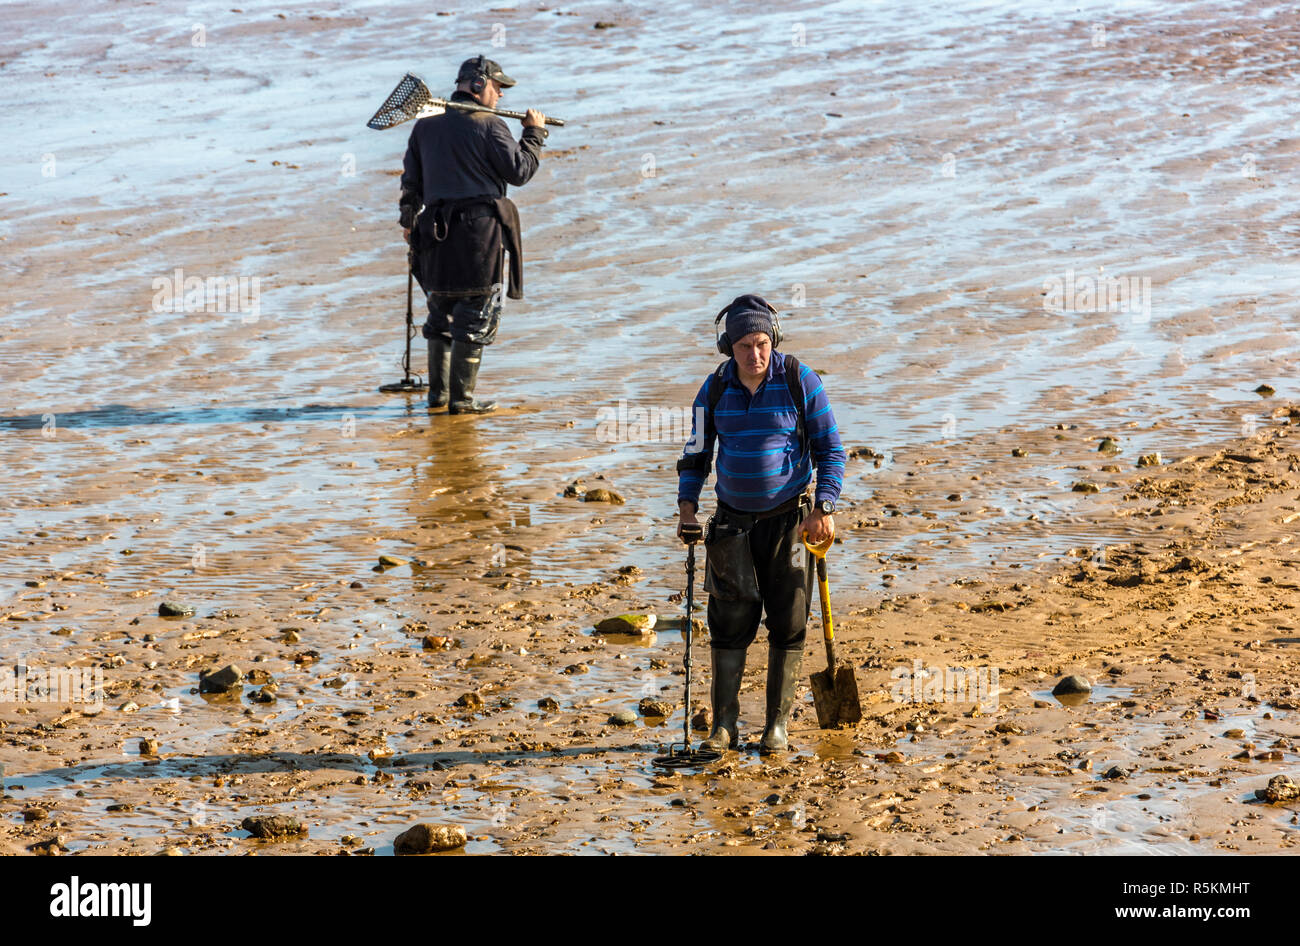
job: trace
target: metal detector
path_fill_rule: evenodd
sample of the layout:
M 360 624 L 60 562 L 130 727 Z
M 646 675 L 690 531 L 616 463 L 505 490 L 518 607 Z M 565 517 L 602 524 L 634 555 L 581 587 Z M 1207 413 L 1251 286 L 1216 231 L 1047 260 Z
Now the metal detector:
M 404 377 L 395 383 L 380 385 L 379 391 L 385 393 L 422 393 L 427 391 L 428 385 L 417 377 L 413 378 L 411 374 L 411 340 L 415 334 L 412 303 L 413 293 L 413 273 L 411 255 L 408 249 L 408 283 L 406 299 L 406 344 L 403 362 Z
M 687 555 L 686 614 L 684 626 L 685 652 L 684 658 L 685 676 L 685 688 L 682 743 L 670 743 L 667 754 L 653 758 L 653 765 L 670 768 L 678 768 L 708 765 L 721 759 L 722 752 L 703 748 L 692 748 L 690 728 L 691 722 L 691 684 L 692 666 L 691 662 L 693 623 L 693 588 L 695 568 L 695 545 L 702 537 L 702 527 L 696 524 L 682 527 L 682 538 L 687 544 Z

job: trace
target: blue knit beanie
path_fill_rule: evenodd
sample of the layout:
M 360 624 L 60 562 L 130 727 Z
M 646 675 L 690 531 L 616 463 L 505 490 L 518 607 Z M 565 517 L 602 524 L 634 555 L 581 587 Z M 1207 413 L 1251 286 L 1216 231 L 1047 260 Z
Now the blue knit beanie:
M 760 295 L 746 294 L 737 297 L 729 306 L 726 318 L 726 333 L 733 345 L 749 334 L 756 332 L 765 332 L 775 343 L 775 335 L 771 311 L 766 302 Z

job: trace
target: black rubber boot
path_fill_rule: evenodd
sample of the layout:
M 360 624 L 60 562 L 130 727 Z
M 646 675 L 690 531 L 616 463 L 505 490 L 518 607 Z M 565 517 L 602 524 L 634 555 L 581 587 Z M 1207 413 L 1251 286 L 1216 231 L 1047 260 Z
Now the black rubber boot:
M 498 405 L 494 402 L 473 400 L 473 395 L 484 346 L 453 340 L 451 347 L 450 398 L 449 414 L 474 413 L 486 413 L 495 410 Z
M 788 747 L 787 725 L 802 664 L 803 650 L 781 650 L 769 648 L 766 694 L 766 720 L 764 732 L 760 744 L 760 754 L 765 754 L 785 751 Z
M 442 337 L 427 339 L 428 349 L 428 406 L 433 409 L 447 406 L 449 399 L 450 369 L 451 361 L 451 345 Z
M 713 723 L 710 735 L 700 747 L 721 752 L 738 747 L 739 741 L 738 729 L 739 697 L 745 662 L 746 650 L 725 650 L 714 648 L 710 651 L 712 655 L 711 699 L 712 705 Z

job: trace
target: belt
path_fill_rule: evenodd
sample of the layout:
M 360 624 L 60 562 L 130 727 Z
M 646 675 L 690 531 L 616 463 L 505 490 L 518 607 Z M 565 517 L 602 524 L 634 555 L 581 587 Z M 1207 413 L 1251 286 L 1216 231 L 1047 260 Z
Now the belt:
M 799 493 L 773 509 L 759 512 L 748 512 L 735 509 L 719 500 L 718 507 L 730 518 L 748 519 L 755 522 L 781 515 L 797 510 L 808 498 L 807 493 Z

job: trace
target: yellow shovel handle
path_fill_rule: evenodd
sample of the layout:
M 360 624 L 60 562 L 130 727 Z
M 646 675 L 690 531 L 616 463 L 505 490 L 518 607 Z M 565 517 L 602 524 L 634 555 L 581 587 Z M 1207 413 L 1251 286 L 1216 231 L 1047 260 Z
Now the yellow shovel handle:
M 833 643 L 834 639 L 832 614 L 829 593 L 829 588 L 826 562 L 824 557 L 818 557 L 817 562 L 817 570 L 824 637 L 828 644 Z
M 805 536 L 803 540 L 806 548 L 815 557 L 818 581 L 824 639 L 827 651 L 828 667 L 834 668 L 835 664 L 833 646 L 834 642 L 833 621 L 830 601 L 827 569 L 825 557 L 833 542 L 833 537 L 822 546 L 812 546 Z

